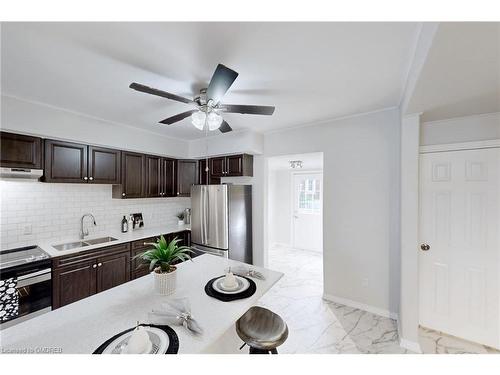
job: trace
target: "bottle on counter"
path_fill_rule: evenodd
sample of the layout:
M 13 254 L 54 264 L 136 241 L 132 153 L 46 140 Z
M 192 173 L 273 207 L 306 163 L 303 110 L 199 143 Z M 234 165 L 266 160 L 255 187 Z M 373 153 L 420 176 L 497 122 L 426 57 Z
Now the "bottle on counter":
M 121 224 L 121 232 L 124 233 L 128 232 L 128 222 L 124 214 Z

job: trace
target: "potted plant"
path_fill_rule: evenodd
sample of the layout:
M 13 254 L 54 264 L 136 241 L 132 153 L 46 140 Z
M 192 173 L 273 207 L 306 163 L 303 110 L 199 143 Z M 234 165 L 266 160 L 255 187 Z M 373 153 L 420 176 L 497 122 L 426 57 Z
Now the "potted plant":
M 181 212 L 176 215 L 178 219 L 178 225 L 183 225 L 184 223 L 184 212 Z
M 135 256 L 134 258 L 140 258 L 144 264 L 142 266 L 149 264 L 150 271 L 154 271 L 153 273 L 154 277 L 155 289 L 160 295 L 170 295 L 175 291 L 176 283 L 176 267 L 173 262 L 180 261 L 191 260 L 190 254 L 192 251 L 188 246 L 179 246 L 178 244 L 181 240 L 176 237 L 168 243 L 162 235 L 156 242 L 146 244 L 153 246 L 153 248 Z

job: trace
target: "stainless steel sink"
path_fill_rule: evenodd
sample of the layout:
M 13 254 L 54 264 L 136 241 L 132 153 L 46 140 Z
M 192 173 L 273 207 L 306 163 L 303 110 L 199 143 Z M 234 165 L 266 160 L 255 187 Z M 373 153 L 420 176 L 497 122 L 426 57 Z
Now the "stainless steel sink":
M 61 251 L 69 250 L 81 247 L 88 246 L 89 244 L 85 242 L 81 241 L 78 241 L 74 242 L 66 243 L 58 245 L 54 245 L 53 247 L 58 250 Z
M 82 241 L 78 241 L 67 243 L 57 245 L 53 245 L 53 246 L 56 250 L 61 251 L 69 250 L 77 248 L 109 242 L 116 241 L 117 239 L 113 237 L 107 236 L 108 237 L 104 237 Z
M 89 245 L 93 245 L 98 244 L 115 241 L 117 240 L 116 238 L 107 236 L 107 237 L 98 238 L 94 239 L 86 240 L 84 241 Z

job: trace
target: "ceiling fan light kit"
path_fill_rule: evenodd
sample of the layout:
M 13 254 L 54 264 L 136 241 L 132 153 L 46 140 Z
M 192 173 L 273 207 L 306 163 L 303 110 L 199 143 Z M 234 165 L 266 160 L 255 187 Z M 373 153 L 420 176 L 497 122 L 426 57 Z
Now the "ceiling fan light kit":
M 129 87 L 137 91 L 166 98 L 172 100 L 195 106 L 197 108 L 176 115 L 160 121 L 160 124 L 171 125 L 190 116 L 191 122 L 197 129 L 202 130 L 207 126 L 209 131 L 213 131 L 218 129 L 223 133 L 232 131 L 232 129 L 219 112 L 260 115 L 273 115 L 275 106 L 243 105 L 231 105 L 220 103 L 220 101 L 227 92 L 237 77 L 239 73 L 219 63 L 207 88 L 200 90 L 200 94 L 195 96 L 193 100 L 134 82 Z

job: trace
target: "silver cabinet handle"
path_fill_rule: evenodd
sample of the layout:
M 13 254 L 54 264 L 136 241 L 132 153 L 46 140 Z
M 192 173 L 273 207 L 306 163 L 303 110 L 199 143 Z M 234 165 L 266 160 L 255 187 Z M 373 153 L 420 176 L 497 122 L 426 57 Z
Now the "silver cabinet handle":
M 143 245 L 146 246 L 149 244 L 145 242 L 144 241 Z
M 86 176 L 82 178 L 85 180 L 88 180 L 88 177 Z
M 422 244 L 421 244 L 420 248 L 422 249 L 420 250 L 426 251 L 430 250 L 430 245 L 424 243 Z
M 100 267 L 102 266 L 102 263 L 98 263 L 97 266 Z
M 95 264 L 91 267 L 94 268 L 98 267 L 97 266 L 97 264 Z
M 123 198 L 126 194 L 124 193 L 122 193 Z
M 92 181 L 93 179 L 93 177 L 92 176 L 88 179 Z

